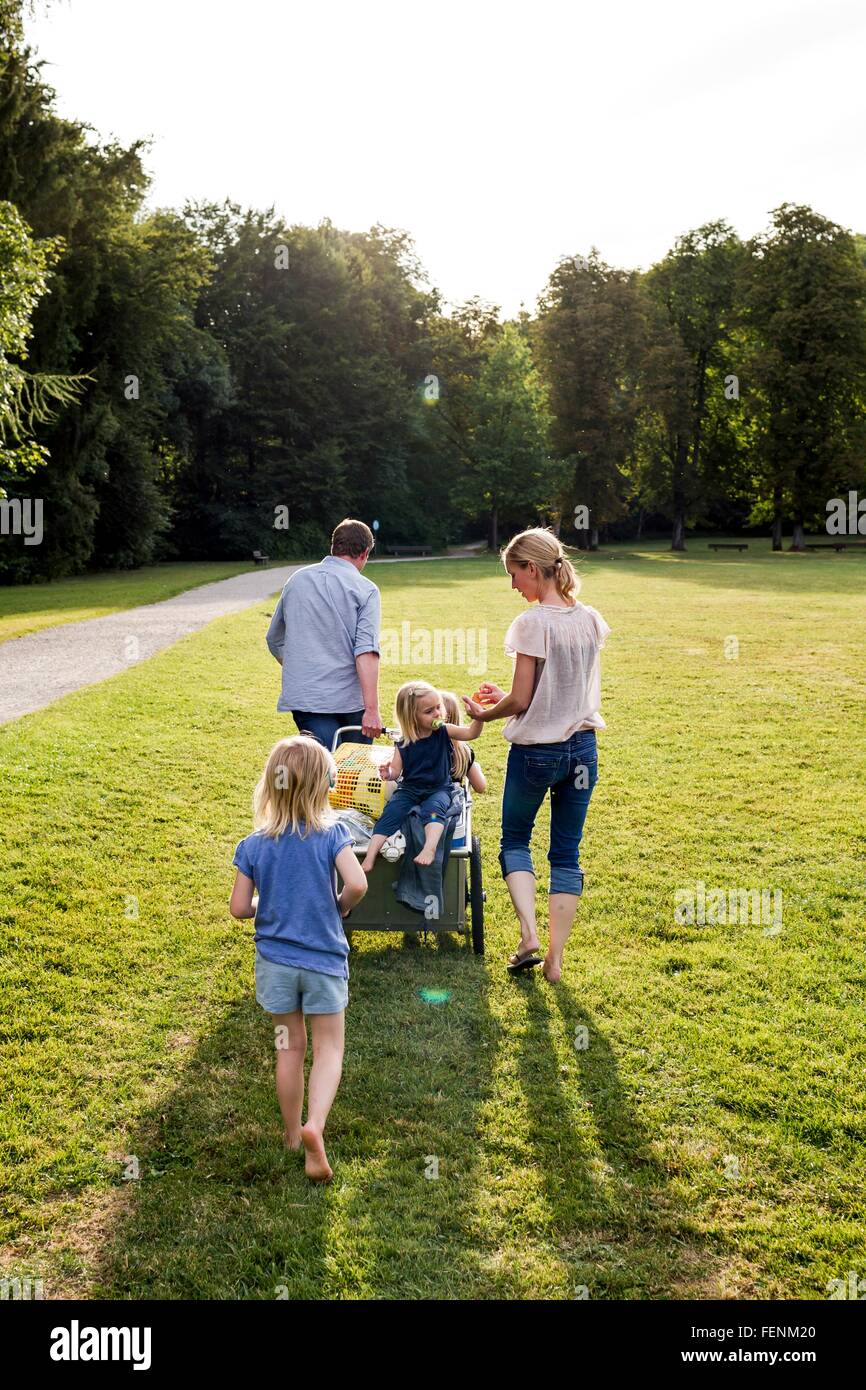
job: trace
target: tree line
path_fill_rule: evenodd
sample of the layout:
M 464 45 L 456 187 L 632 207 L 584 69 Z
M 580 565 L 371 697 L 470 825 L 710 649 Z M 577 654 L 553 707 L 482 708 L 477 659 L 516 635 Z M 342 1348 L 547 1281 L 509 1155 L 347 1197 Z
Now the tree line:
M 229 201 L 147 211 L 146 146 L 98 142 L 85 125 L 57 116 L 53 94 L 22 38 L 19 0 L 0 0 L 0 498 L 42 499 L 46 525 L 38 546 L 6 533 L 0 540 L 0 581 L 13 582 L 175 558 L 247 557 L 255 547 L 276 558 L 315 555 L 324 548 L 335 517 L 379 519 L 381 540 L 444 544 L 484 535 L 494 548 L 510 529 L 541 521 L 582 546 L 664 530 L 681 550 L 691 526 L 720 531 L 764 528 L 780 549 L 787 530 L 798 549 L 807 530 L 824 525 L 827 502 L 866 481 L 866 242 L 807 207 L 787 204 L 773 211 L 766 232 L 745 241 L 723 220 L 689 231 L 646 273 L 613 268 L 594 250 L 560 260 L 532 313 L 503 322 L 497 308 L 478 299 L 450 308 L 431 286 L 407 233 L 378 225 L 365 232 L 289 224 L 272 209 L 243 209 Z

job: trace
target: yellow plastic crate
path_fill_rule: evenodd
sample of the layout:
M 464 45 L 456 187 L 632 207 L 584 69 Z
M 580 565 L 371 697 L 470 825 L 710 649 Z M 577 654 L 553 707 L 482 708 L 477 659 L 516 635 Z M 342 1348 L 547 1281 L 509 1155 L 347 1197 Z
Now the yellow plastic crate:
M 382 781 L 377 768 L 390 760 L 393 750 L 388 747 L 343 742 L 337 747 L 333 754 L 337 767 L 337 784 L 329 793 L 329 802 L 334 809 L 353 808 L 377 819 L 382 813 L 385 803 L 393 793 L 395 783 Z

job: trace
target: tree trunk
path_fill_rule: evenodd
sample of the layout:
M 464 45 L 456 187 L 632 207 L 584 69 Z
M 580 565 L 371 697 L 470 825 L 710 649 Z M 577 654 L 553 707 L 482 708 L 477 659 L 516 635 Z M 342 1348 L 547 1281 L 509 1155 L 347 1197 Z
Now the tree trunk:
M 676 444 L 673 493 L 672 499 L 674 520 L 671 549 L 675 551 L 685 551 L 685 479 L 688 454 L 686 442 L 678 436 Z
M 804 526 L 801 518 L 794 521 L 791 550 L 801 552 L 805 551 L 805 541 Z
M 490 547 L 494 552 L 498 550 L 498 506 L 495 502 L 491 509 L 489 531 L 489 543 Z
M 640 540 L 642 536 L 644 520 L 644 508 L 640 507 L 639 509 L 636 540 Z
M 592 527 L 590 531 L 589 540 L 589 550 L 597 550 L 599 545 L 599 538 L 598 527 Z
M 783 551 L 783 528 L 782 495 L 781 485 L 776 484 L 774 488 L 773 499 L 774 512 L 773 517 L 772 540 L 772 551 Z
M 706 403 L 707 352 L 702 350 L 698 353 L 697 366 L 697 395 L 694 416 L 693 443 L 691 465 L 692 478 L 697 480 L 700 454 L 702 427 Z
M 561 526 L 562 522 L 561 513 L 555 513 L 551 524 L 554 535 L 559 539 L 561 534 Z

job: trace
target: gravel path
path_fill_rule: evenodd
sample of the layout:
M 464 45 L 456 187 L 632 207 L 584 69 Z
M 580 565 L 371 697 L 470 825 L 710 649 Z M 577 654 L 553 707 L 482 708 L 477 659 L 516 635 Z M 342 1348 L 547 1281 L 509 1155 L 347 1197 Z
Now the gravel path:
M 291 565 L 259 570 L 194 588 L 158 603 L 136 607 L 99 618 L 64 624 L 0 643 L 0 725 L 41 708 L 79 688 L 102 681 L 146 659 L 218 617 L 239 611 L 279 592 L 291 573 L 302 566 Z

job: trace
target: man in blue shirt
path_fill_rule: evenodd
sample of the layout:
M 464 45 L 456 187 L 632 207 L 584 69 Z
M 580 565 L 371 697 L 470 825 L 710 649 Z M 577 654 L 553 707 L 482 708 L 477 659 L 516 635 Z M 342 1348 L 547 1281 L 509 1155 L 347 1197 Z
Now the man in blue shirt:
M 333 531 L 330 554 L 318 564 L 305 567 L 290 576 L 275 609 L 267 635 L 268 647 L 282 667 L 282 687 L 277 709 L 291 712 L 300 731 L 310 733 L 330 750 L 336 729 L 345 725 L 362 725 L 362 734 L 347 736 L 351 740 L 369 743 L 382 727 L 378 701 L 380 594 L 377 586 L 361 574 L 375 542 L 371 530 L 362 522 L 346 518 Z

